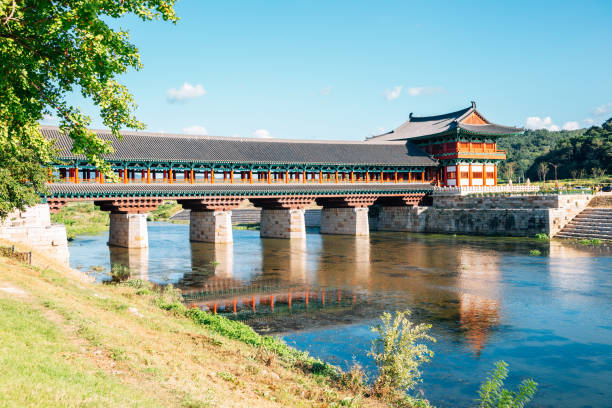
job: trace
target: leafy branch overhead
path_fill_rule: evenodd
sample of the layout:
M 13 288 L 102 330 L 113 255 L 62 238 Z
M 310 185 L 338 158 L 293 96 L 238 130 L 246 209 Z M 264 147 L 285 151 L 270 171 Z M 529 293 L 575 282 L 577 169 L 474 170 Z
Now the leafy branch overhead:
M 115 79 L 131 68 L 138 70 L 142 67 L 138 50 L 129 40 L 128 31 L 112 29 L 107 22 L 132 14 L 144 21 L 159 19 L 175 23 L 179 20 L 174 11 L 175 0 L 74 0 L 70 1 L 0 0 L 0 166 L 4 171 L 0 184 L 0 217 L 10 209 L 32 203 L 38 197 L 36 193 L 44 188 L 44 175 L 33 176 L 37 168 L 43 173 L 42 167 L 49 164 L 53 157 L 53 146 L 43 138 L 37 124 L 46 115 L 57 116 L 61 129 L 73 139 L 72 152 L 81 155 L 110 175 L 110 167 L 102 158 L 113 151 L 109 142 L 100 139 L 88 128 L 92 120 L 77 107 L 69 104 L 66 98 L 70 93 L 77 92 L 97 106 L 103 123 L 118 139 L 122 128 L 141 129 L 145 126 L 133 116 L 136 105 L 134 99 L 126 87 Z M 20 166 L 13 163 L 12 157 L 19 157 Z

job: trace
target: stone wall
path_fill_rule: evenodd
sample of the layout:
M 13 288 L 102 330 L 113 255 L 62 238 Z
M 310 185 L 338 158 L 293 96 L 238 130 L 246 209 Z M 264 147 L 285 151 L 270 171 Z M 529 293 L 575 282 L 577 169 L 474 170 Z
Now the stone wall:
M 303 209 L 262 209 L 261 213 L 260 232 L 260 237 L 279 238 L 288 238 L 293 239 L 306 237 L 306 233 Z
M 0 238 L 12 242 L 21 243 L 27 245 L 56 260 L 65 265 L 68 265 L 69 257 L 67 238 L 65 226 L 51 224 L 49 208 L 48 204 L 40 204 L 35 206 L 29 207 L 24 211 L 15 211 L 7 216 L 8 217 L 0 222 Z
M 233 243 L 232 226 L 231 222 L 232 216 L 232 211 L 190 211 L 190 241 L 220 243 Z
M 347 208 L 322 208 L 320 231 L 323 234 L 336 234 L 362 236 L 369 235 L 368 207 L 351 207 Z
M 383 231 L 398 231 L 461 234 L 519 236 L 533 236 L 539 233 L 545 233 L 551 237 L 558 233 L 567 223 L 587 206 L 592 196 L 588 195 L 547 195 L 541 196 L 478 197 L 470 196 L 455 196 L 435 197 L 432 207 L 381 207 L 376 224 L 377 229 Z
M 133 214 L 111 213 L 110 217 L 109 240 L 108 245 L 126 248 L 147 248 L 148 246 L 147 214 Z

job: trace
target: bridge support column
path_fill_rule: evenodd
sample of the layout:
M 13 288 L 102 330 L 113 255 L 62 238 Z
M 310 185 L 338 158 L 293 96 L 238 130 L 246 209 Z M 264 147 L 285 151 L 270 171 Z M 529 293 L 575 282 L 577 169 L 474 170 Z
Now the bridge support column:
M 301 239 L 306 238 L 305 219 L 304 220 L 305 209 L 269 209 L 263 208 L 261 214 L 260 237 L 294 239 Z
M 369 235 L 368 214 L 368 207 L 348 207 L 346 208 L 323 208 L 321 218 L 320 232 L 323 234 L 335 234 L 346 235 L 365 236 Z
M 317 204 L 324 206 L 321 216 L 320 234 L 335 234 L 344 235 L 365 236 L 369 235 L 368 207 L 373 204 L 378 197 L 377 196 L 362 195 L 358 196 L 353 196 L 326 198 L 317 199 Z
M 306 196 L 287 196 L 287 197 L 264 199 L 255 199 L 251 200 L 255 206 L 262 208 L 260 226 L 260 236 L 264 238 L 301 239 L 306 239 L 305 218 L 304 220 L 305 208 L 314 202 L 314 197 Z
M 202 199 L 192 199 L 178 200 L 178 203 L 182 205 L 184 209 L 190 209 L 190 241 L 216 243 L 220 244 L 233 242 L 231 217 L 233 208 L 237 208 L 244 199 L 240 197 L 211 197 Z
M 216 243 L 233 243 L 231 216 L 232 214 L 231 210 L 224 211 L 214 210 L 191 210 L 190 215 L 190 230 L 189 235 L 190 241 Z
M 114 246 L 128 248 L 144 248 L 148 247 L 147 214 L 121 213 L 115 213 L 111 212 L 110 217 L 109 246 Z

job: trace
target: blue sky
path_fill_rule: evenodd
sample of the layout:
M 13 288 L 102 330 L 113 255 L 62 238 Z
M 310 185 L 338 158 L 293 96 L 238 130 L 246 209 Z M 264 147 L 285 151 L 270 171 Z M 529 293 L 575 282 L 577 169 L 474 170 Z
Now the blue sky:
M 180 0 L 176 8 L 181 20 L 175 25 L 163 22 L 142 22 L 131 17 L 116 24 L 128 31 L 141 52 L 144 69 L 120 77 L 133 93 L 139 106 L 137 114 L 149 131 L 174 133 L 203 132 L 212 135 L 251 137 L 258 136 L 310 139 L 359 139 L 394 128 L 405 121 L 411 111 L 420 116 L 459 110 L 475 100 L 480 111 L 491 121 L 508 125 L 555 128 L 597 125 L 612 115 L 612 0 L 591 1 L 237 1 L 212 2 Z M 84 111 L 94 116 L 94 126 L 102 127 L 91 104 L 83 104 Z

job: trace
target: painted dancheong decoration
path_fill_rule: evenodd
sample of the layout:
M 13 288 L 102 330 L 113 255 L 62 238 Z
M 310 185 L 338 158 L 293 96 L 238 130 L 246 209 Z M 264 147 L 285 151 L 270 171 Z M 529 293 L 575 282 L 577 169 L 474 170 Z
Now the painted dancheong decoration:
M 473 101 L 470 107 L 454 112 L 435 116 L 417 117 L 410 114 L 409 120 L 394 130 L 368 139 L 369 143 L 379 143 L 393 141 L 403 141 L 410 142 L 421 148 L 438 161 L 440 165 L 435 169 L 427 169 L 430 173 L 426 173 L 426 178 L 435 178 L 441 186 L 458 187 L 469 186 L 497 186 L 497 167 L 499 162 L 505 160 L 506 156 L 505 152 L 497 149 L 497 140 L 501 137 L 515 135 L 522 133 L 524 129 L 494 124 L 487 120 L 476 108 L 476 104 Z

